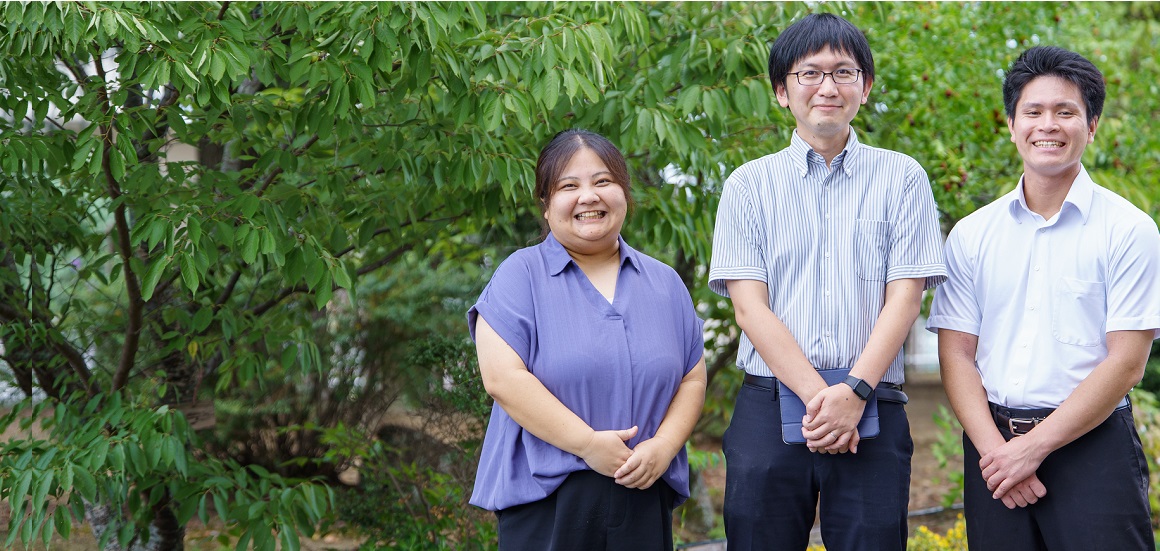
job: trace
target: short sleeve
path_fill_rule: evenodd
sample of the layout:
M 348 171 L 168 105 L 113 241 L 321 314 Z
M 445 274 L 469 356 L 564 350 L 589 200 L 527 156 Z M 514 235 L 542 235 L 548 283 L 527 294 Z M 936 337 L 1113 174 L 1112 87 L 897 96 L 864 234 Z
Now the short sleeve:
M 722 296 L 729 297 L 725 282 L 731 280 L 754 280 L 767 282 L 765 262 L 763 256 L 764 239 L 759 228 L 759 219 L 751 197 L 735 173 L 725 184 L 718 209 L 714 232 L 709 278 L 709 288 Z
M 1127 236 L 1112 252 L 1109 262 L 1109 274 L 1107 294 L 1107 331 L 1133 330 L 1154 330 L 1154 339 L 1160 337 L 1160 314 L 1160 233 L 1152 219 L 1132 225 Z
M 516 254 L 508 258 L 499 266 L 477 301 L 469 310 L 467 315 L 471 337 L 475 341 L 477 317 L 482 316 L 495 331 L 520 357 L 525 365 L 530 365 L 532 345 L 535 340 L 535 311 L 528 264 Z
M 946 281 L 937 288 L 926 327 L 930 332 L 935 332 L 939 329 L 948 329 L 978 335 L 981 324 L 981 310 L 974 292 L 975 257 L 965 251 L 962 232 L 955 228 L 948 237 L 945 248 L 946 252 L 946 266 L 948 274 Z
M 697 314 L 690 295 L 678 276 L 673 272 L 680 290 L 681 312 L 685 321 L 683 325 L 685 331 L 684 340 L 686 348 L 686 360 L 684 374 L 688 374 L 704 356 L 704 322 Z
M 891 205 L 890 221 L 891 225 L 891 241 L 887 272 L 887 281 L 911 278 L 924 278 L 924 289 L 931 289 L 945 281 L 947 272 L 944 264 L 942 238 L 937 209 L 926 172 L 914 161 L 908 177 L 908 181 L 899 199 Z

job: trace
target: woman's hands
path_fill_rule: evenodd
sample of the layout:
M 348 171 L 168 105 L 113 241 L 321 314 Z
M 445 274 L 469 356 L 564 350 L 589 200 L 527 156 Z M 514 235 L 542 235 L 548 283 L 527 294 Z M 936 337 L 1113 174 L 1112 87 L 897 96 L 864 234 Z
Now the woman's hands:
M 600 431 L 594 431 L 589 441 L 578 455 L 592 469 L 601 474 L 615 479 L 618 484 L 633 489 L 648 489 L 663 475 L 680 449 L 664 437 L 658 436 L 641 442 L 634 448 L 628 448 L 625 443 L 637 435 L 638 427 L 634 426 L 629 429 Z
M 626 487 L 636 489 L 648 489 L 666 472 L 673 459 L 680 449 L 663 437 L 658 436 L 641 442 L 633 449 L 630 457 L 614 474 L 615 482 Z
M 589 440 L 577 455 L 593 470 L 605 476 L 612 477 L 625 463 L 632 456 L 633 451 L 624 443 L 636 436 L 639 427 L 635 426 L 628 429 L 616 430 L 594 431 Z

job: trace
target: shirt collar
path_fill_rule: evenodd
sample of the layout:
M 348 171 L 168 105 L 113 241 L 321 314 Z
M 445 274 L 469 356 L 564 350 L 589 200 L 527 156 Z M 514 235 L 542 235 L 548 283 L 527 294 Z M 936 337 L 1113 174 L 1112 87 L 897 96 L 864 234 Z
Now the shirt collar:
M 575 262 L 567 251 L 550 232 L 543 243 L 544 256 L 549 268 L 549 273 L 553 276 L 559 275 L 568 265 Z M 626 264 L 630 266 L 639 273 L 642 265 L 639 252 L 627 245 L 622 236 L 618 236 L 620 264 L 622 270 Z
M 800 176 L 804 178 L 808 173 L 811 157 L 817 162 L 824 163 L 824 159 L 817 153 L 813 149 L 804 139 L 800 137 L 795 128 L 791 137 L 791 143 L 789 147 L 793 164 Z M 855 130 L 851 127 L 845 147 L 834 159 L 831 164 L 840 168 L 847 176 L 851 176 L 858 150 L 861 148 Z
M 1088 222 L 1092 200 L 1095 190 L 1095 183 L 1081 164 L 1080 171 L 1074 179 L 1061 207 L 1060 213 L 1070 204 L 1079 213 L 1084 224 Z M 1022 175 L 1008 205 L 1010 213 L 1017 223 L 1021 223 L 1020 215 L 1021 211 L 1029 216 L 1033 214 L 1027 204 L 1024 189 L 1024 177 Z

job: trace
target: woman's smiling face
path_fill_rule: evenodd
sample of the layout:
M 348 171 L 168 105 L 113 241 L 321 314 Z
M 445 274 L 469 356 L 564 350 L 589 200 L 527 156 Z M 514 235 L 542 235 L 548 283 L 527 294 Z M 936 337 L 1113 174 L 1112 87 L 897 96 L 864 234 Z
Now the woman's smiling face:
M 568 251 L 583 254 L 596 254 L 616 246 L 627 211 L 627 201 L 622 182 L 615 182 L 608 168 L 594 151 L 585 147 L 576 152 L 559 177 L 552 185 L 552 191 L 544 216 L 553 235 Z

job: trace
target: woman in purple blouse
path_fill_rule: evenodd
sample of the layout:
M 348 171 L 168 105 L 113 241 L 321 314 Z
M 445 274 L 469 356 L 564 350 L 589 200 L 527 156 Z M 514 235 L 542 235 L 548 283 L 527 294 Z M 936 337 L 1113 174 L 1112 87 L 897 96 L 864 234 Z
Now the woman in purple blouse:
M 606 138 L 580 129 L 559 133 L 541 152 L 536 169 L 536 196 L 546 224 L 543 243 L 517 251 L 502 263 L 468 315 L 484 386 L 495 401 L 485 439 L 471 504 L 497 512 L 500 551 L 672 550 L 672 509 L 688 496 L 688 465 L 684 447 L 703 406 L 706 381 L 701 320 L 697 316 L 688 292 L 674 269 L 629 247 L 619 235 L 631 200 L 627 166 L 621 153 Z

